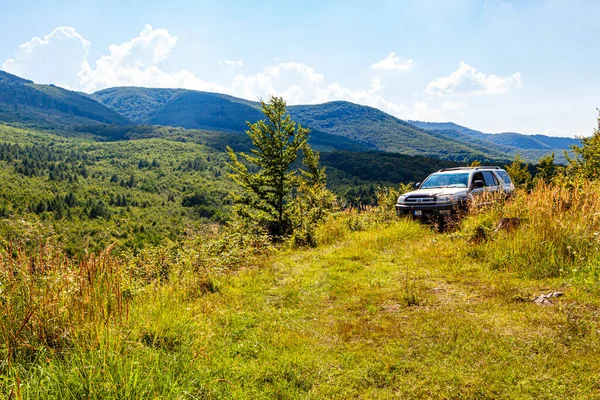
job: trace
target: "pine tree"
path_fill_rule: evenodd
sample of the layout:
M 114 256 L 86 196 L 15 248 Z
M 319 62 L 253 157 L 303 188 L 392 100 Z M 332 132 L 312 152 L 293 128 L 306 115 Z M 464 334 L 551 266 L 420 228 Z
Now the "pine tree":
M 247 133 L 253 144 L 251 154 L 239 153 L 244 162 L 240 161 L 237 154 L 228 146 L 227 150 L 231 161 L 228 165 L 232 171 L 229 176 L 245 190 L 243 195 L 234 197 L 239 215 L 255 221 L 265 227 L 273 238 L 279 239 L 291 234 L 293 229 L 292 214 L 293 197 L 302 180 L 299 166 L 295 166 L 302 150 L 308 150 L 309 130 L 294 122 L 287 111 L 285 101 L 278 97 L 271 97 L 268 104 L 261 100 L 262 111 L 266 118 L 253 124 L 249 123 Z

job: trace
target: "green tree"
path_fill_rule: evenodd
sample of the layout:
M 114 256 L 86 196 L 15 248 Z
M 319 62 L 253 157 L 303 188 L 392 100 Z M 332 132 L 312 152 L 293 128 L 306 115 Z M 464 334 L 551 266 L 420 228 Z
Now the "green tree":
M 543 157 L 538 161 L 536 179 L 539 181 L 551 182 L 555 175 L 556 175 L 557 169 L 555 162 L 555 154 L 553 153 Z
M 581 139 L 582 145 L 581 147 L 573 145 L 571 147 L 574 154 L 574 158 L 570 158 L 567 152 L 565 152 L 565 157 L 569 163 L 567 170 L 568 170 L 569 174 L 575 177 L 587 179 L 600 179 L 600 118 L 598 118 L 598 128 L 596 129 L 591 137 Z
M 285 101 L 278 97 L 271 97 L 268 104 L 261 100 L 261 107 L 266 119 L 252 124 L 247 122 L 249 128 L 246 132 L 253 144 L 250 154 L 242 152 L 238 156 L 229 146 L 227 149 L 230 159 L 231 178 L 244 189 L 244 194 L 233 197 L 238 206 L 236 210 L 240 216 L 257 222 L 268 230 L 269 234 L 275 239 L 280 239 L 291 234 L 293 230 L 293 200 L 298 194 L 298 189 L 303 182 L 310 180 L 314 183 L 324 181 L 324 173 L 318 166 L 318 157 L 308 146 L 309 130 L 294 122 L 287 111 Z M 297 161 L 302 153 L 304 157 L 304 171 Z
M 327 189 L 325 169 L 319 165 L 320 154 L 312 150 L 307 143 L 303 149 L 304 158 L 302 163 L 305 168 L 300 170 L 302 176 L 292 208 L 293 227 L 294 231 L 292 237 L 294 244 L 301 246 L 316 246 L 317 242 L 316 237 L 316 230 L 319 223 L 323 221 L 328 213 L 334 206 L 336 199 L 335 195 Z
M 511 178 L 515 186 L 519 186 L 526 187 L 530 183 L 531 179 L 531 175 L 528 170 L 527 166 L 524 160 L 521 156 L 517 154 L 511 164 L 507 166 L 506 170 Z

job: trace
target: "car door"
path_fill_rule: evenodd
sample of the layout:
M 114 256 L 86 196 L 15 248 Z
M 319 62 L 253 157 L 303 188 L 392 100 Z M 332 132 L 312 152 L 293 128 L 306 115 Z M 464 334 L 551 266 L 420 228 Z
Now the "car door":
M 482 173 L 485 186 L 485 191 L 490 192 L 495 192 L 501 189 L 501 187 L 500 183 L 492 171 L 483 171 Z

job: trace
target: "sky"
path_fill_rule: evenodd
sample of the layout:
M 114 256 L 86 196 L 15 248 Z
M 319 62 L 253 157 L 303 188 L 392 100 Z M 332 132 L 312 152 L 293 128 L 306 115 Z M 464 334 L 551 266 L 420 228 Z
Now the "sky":
M 282 95 L 288 104 L 315 104 L 339 99 L 375 107 L 402 119 L 456 123 L 488 133 L 513 132 L 559 136 L 590 136 L 596 126 L 600 101 L 600 53 L 598 49 L 600 33 L 600 0 L 367 0 L 206 0 L 102 0 L 0 0 L 0 69 L 40 83 L 53 84 L 73 90 L 91 92 L 114 86 L 174 87 L 225 93 L 252 100 Z

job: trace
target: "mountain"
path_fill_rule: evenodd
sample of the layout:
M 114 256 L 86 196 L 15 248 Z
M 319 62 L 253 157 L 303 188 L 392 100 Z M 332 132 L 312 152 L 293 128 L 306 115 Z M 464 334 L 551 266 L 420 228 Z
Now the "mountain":
M 47 127 L 69 127 L 73 130 L 93 133 L 107 140 L 121 140 L 140 134 L 133 125 L 158 125 L 200 130 L 195 136 L 210 135 L 208 140 L 220 144 L 224 141 L 217 134 L 233 140 L 247 129 L 247 122 L 264 119 L 259 103 L 223 94 L 181 89 L 168 89 L 129 87 L 119 87 L 102 90 L 89 96 L 50 85 L 43 85 L 0 71 L 0 122 L 18 122 Z M 560 163 L 563 151 L 580 140 L 569 138 L 554 138 L 542 135 L 523 135 L 515 133 L 487 134 L 452 123 L 428 123 L 416 121 L 404 121 L 375 108 L 342 101 L 321 104 L 288 106 L 292 118 L 311 129 L 311 143 L 319 150 L 382 151 L 410 155 L 419 155 L 461 162 L 469 162 L 476 159 L 485 162 L 499 162 L 511 159 L 517 154 L 522 154 L 529 161 L 535 161 L 545 154 L 555 152 Z
M 337 101 L 316 105 L 301 105 L 288 107 L 292 118 L 314 129 L 336 135 L 340 135 L 369 145 L 378 150 L 410 155 L 422 155 L 458 161 L 469 161 L 473 159 L 489 160 L 508 159 L 507 155 L 501 151 L 471 141 L 461 143 L 434 132 L 429 132 L 374 108 L 343 101 Z
M 510 158 L 504 152 L 496 150 L 491 146 L 469 143 L 458 143 L 437 133 L 421 129 L 374 108 L 346 102 L 337 101 L 324 104 L 289 106 L 288 109 L 293 119 L 312 129 L 311 139 L 313 144 L 322 150 L 347 149 L 352 146 L 361 150 L 378 150 L 413 155 L 421 155 L 466 162 L 474 159 L 489 160 Z M 256 121 L 264 118 L 259 103 L 241 99 L 222 94 L 179 89 L 160 89 L 128 87 L 106 89 L 95 93 L 91 97 L 138 123 L 174 126 L 192 129 L 241 132 L 247 128 L 246 121 Z
M 180 127 L 192 129 L 204 129 L 224 131 L 243 131 L 247 129 L 246 121 L 255 121 L 264 118 L 258 103 L 245 100 L 223 94 L 202 92 L 182 89 L 163 89 L 132 87 L 118 87 L 107 89 L 94 93 L 91 97 L 108 107 L 138 123 Z
M 512 153 L 527 150 L 526 155 L 530 157 L 547 154 L 553 152 L 555 153 L 557 157 L 562 158 L 563 150 L 570 150 L 571 146 L 581 144 L 580 139 L 561 137 L 552 137 L 540 134 L 534 135 L 527 135 L 511 132 L 492 134 L 480 132 L 457 124 L 448 122 L 446 123 L 411 121 L 409 123 L 431 132 L 436 132 L 448 137 L 458 138 L 459 140 L 463 140 L 467 137 L 505 147 L 497 149 Z
M 99 124 L 123 125 L 130 123 L 127 118 L 82 94 L 57 87 L 53 85 L 41 85 L 5 72 L 0 70 L 0 121 L 9 122 L 19 122 L 43 126 L 65 126 Z

